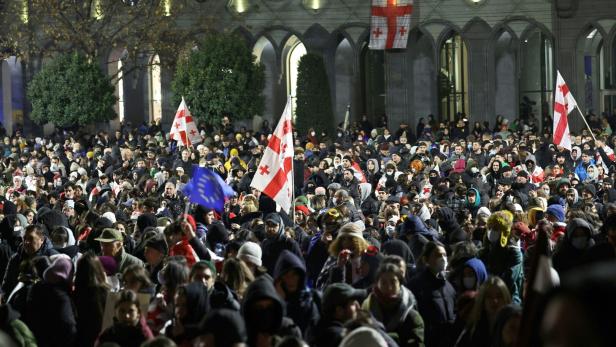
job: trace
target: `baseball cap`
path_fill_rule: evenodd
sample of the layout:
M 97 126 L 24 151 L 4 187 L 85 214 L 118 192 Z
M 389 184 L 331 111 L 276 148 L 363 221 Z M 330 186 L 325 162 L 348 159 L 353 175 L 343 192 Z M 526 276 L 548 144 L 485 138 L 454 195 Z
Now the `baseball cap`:
M 106 242 L 123 241 L 123 237 L 120 231 L 116 229 L 112 228 L 104 228 L 100 236 L 94 240 L 101 242 Z
M 348 284 L 344 283 L 335 283 L 330 285 L 325 289 L 323 297 L 323 304 L 322 306 L 326 309 L 333 309 L 337 306 L 343 305 L 351 300 L 362 301 L 366 296 L 366 291 L 362 289 L 356 289 Z

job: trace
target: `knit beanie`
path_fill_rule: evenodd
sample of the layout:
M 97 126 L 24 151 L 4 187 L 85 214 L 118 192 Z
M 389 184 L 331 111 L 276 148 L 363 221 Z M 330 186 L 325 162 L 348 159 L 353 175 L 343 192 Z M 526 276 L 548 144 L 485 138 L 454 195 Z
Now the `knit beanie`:
M 559 204 L 553 204 L 548 206 L 546 213 L 547 214 L 554 216 L 557 220 L 559 222 L 564 222 L 565 218 L 565 212 L 563 206 Z
M 72 280 L 73 270 L 73 265 L 70 259 L 67 259 L 67 257 L 56 257 L 51 264 L 43 273 L 43 279 L 47 282 L 53 284 L 57 284 L 64 283 L 68 282 Z
M 382 335 L 376 330 L 372 328 L 368 327 L 361 327 L 356 329 L 351 332 L 341 341 L 340 346 L 343 347 L 381 347 L 379 346 L 385 347 L 388 345 L 386 341 Z
M 257 266 L 262 266 L 262 249 L 257 243 L 248 241 L 241 246 L 238 252 L 237 257 L 241 260 L 254 264 Z

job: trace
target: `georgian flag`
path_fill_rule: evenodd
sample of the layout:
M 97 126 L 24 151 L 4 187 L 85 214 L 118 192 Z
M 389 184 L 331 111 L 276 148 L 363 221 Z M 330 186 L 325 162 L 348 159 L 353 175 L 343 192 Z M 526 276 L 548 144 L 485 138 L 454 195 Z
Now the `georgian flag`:
M 392 49 L 405 49 L 407 45 L 409 31 L 410 29 L 411 16 L 413 9 L 413 0 L 372 0 L 371 13 L 371 22 L 369 48 L 375 50 Z
M 574 98 L 559 71 L 557 71 L 557 82 L 554 94 L 554 106 L 553 129 L 553 140 L 554 144 L 565 148 L 571 151 L 572 147 L 571 140 L 567 116 L 576 108 L 577 104 Z
M 291 111 L 291 99 L 289 98 L 278 124 L 270 138 L 266 149 L 251 183 L 251 187 L 255 188 L 270 197 L 280 205 L 283 210 L 289 212 L 292 206 L 293 192 L 293 171 L 292 162 L 294 153 L 293 148 L 292 120 Z
M 187 107 L 187 106 L 183 97 L 181 103 L 176 113 L 170 132 L 170 139 L 175 140 L 181 145 L 188 147 L 193 145 L 202 141 L 202 138 L 198 130 L 190 112 Z

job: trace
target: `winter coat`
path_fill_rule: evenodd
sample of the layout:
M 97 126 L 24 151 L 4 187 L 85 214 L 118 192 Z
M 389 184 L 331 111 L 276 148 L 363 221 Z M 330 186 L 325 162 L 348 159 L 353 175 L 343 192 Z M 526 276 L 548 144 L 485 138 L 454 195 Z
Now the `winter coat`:
M 310 346 L 319 347 L 338 347 L 344 336 L 346 330 L 342 322 L 322 317 L 315 328 L 310 330 L 308 333 L 307 341 Z
M 280 233 L 274 237 L 268 237 L 261 243 L 262 253 L 262 265 L 265 266 L 269 274 L 272 275 L 277 261 L 283 250 L 289 250 L 303 260 L 303 257 L 299 246 L 295 240 L 287 237 L 284 234 Z
M 96 346 L 106 342 L 115 343 L 123 347 L 136 347 L 140 346 L 145 342 L 153 338 L 153 334 L 142 317 L 136 326 L 132 326 L 116 323 L 104 331 L 100 336 L 97 342 Z
M 314 287 L 316 286 L 317 279 L 322 270 L 323 267 L 329 257 L 328 247 L 321 239 L 321 233 L 317 233 L 310 241 L 306 257 L 307 280 L 309 286 Z
M 93 346 L 97 338 L 101 332 L 104 310 L 109 289 L 103 287 L 89 287 L 82 290 L 75 291 L 73 294 L 74 305 L 76 314 L 77 327 L 77 341 L 76 346 L 80 346 L 89 347 Z
M 301 338 L 301 332 L 291 319 L 286 317 L 286 305 L 278 295 L 269 276 L 261 276 L 251 283 L 247 289 L 242 303 L 241 310 L 242 315 L 245 319 L 248 336 L 248 345 L 253 346 L 258 333 L 267 334 L 274 336 L 285 336 L 289 335 Z M 255 310 L 254 304 L 263 299 L 268 299 L 274 302 L 269 311 Z M 265 327 L 264 323 L 270 323 Z
M 7 334 L 10 337 L 17 347 L 37 347 L 36 339 L 29 327 L 20 319 L 20 314 L 16 311 L 12 309 L 10 305 L 3 305 L 0 309 L 0 314 L 4 319 L 0 323 L 0 330 Z
M 122 249 L 121 253 L 115 257 L 117 262 L 118 262 L 118 273 L 123 273 L 125 269 L 133 265 L 139 265 L 143 267 L 144 265 L 143 261 L 136 257 L 128 253 L 127 253 L 125 249 Z
M 7 266 L 2 286 L 2 293 L 7 296 L 9 295 L 18 283 L 19 267 L 22 261 L 32 259 L 37 256 L 50 256 L 58 253 L 53 247 L 51 241 L 46 237 L 42 245 L 39 250 L 30 256 L 26 254 L 23 248 L 20 248 L 17 253 L 12 255 Z
M 448 346 L 452 345 L 452 333 L 453 327 L 456 317 L 454 311 L 456 296 L 455 288 L 445 278 L 438 278 L 432 273 L 430 269 L 426 268 L 411 280 L 409 287 L 412 292 L 416 297 L 418 305 L 418 310 L 422 317 L 425 325 L 425 343 L 427 347 L 436 346 Z
M 387 333 L 394 336 L 394 340 L 402 347 L 417 346 L 424 346 L 424 323 L 422 318 L 416 310 L 417 303 L 413 294 L 410 290 L 403 286 L 400 286 L 400 298 L 392 307 L 388 309 L 379 300 L 375 292 L 371 293 L 362 305 L 362 309 L 370 312 L 372 316 L 383 324 Z
M 519 247 L 511 245 L 501 248 L 499 244 L 489 244 L 480 251 L 479 259 L 483 261 L 489 274 L 500 277 L 506 284 L 512 296 L 512 302 L 517 303 L 521 303 L 523 285 L 524 279 L 523 256 Z
M 25 323 L 29 326 L 37 340 L 39 347 L 67 346 L 71 346 L 75 343 L 77 335 L 77 325 L 72 302 L 65 284 L 53 284 L 43 281 L 33 285 L 29 294 L 28 299 L 27 313 L 25 317 Z
M 302 260 L 288 250 L 284 250 L 281 254 L 276 264 L 274 272 L 274 282 L 278 281 L 283 275 L 291 270 L 295 270 L 300 276 L 298 293 L 285 293 L 286 308 L 287 316 L 293 320 L 296 325 L 300 328 L 304 335 L 308 329 L 315 326 L 320 318 L 321 298 L 318 292 L 306 287 L 306 268 Z

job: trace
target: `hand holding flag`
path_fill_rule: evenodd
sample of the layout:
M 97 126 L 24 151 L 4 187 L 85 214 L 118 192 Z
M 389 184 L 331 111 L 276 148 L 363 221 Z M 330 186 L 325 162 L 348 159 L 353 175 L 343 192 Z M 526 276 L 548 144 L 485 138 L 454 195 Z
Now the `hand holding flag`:
M 181 103 L 176 113 L 170 132 L 170 139 L 175 140 L 181 145 L 188 147 L 193 145 L 202 141 L 202 138 L 198 130 L 190 112 L 187 107 L 187 106 L 183 97 Z
M 189 197 L 190 202 L 196 203 L 208 208 L 211 208 L 221 213 L 224 209 L 225 199 L 236 194 L 230 186 L 226 184 L 218 174 L 207 168 L 201 167 L 195 167 L 193 171 L 193 176 L 189 183 L 184 186 L 183 193 Z

